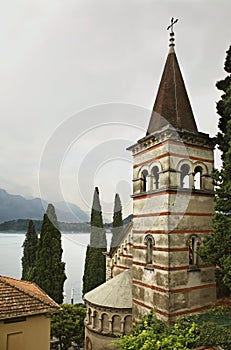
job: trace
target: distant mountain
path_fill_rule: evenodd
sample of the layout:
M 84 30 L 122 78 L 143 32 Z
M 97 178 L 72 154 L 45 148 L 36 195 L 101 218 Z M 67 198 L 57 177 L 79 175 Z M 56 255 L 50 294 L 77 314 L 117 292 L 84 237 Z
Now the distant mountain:
M 30 199 L 26 199 L 20 195 L 14 195 L 10 194 L 6 191 L 4 189 L 0 189 L 0 222 L 19 219 L 28 219 L 41 220 L 47 207 L 48 203 L 42 199 L 38 198 Z M 89 215 L 74 204 L 65 202 L 59 202 L 57 203 L 52 203 L 55 207 L 57 216 L 59 221 L 66 222 L 85 222 L 89 221 Z
M 60 222 L 65 222 L 69 223 L 74 222 L 80 223 L 78 222 L 89 222 L 90 218 L 89 214 L 85 212 L 76 205 L 72 203 L 61 201 L 63 202 L 56 202 L 52 204 L 56 207 L 55 208 L 57 217 Z

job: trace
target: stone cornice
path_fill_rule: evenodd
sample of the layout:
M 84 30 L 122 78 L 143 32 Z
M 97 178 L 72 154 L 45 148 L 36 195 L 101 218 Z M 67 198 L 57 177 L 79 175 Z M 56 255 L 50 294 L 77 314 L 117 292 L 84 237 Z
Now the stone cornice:
M 183 130 L 177 130 L 169 126 L 167 126 L 156 132 L 141 139 L 135 144 L 127 148 L 127 150 L 132 151 L 133 155 L 165 142 L 171 141 L 187 145 L 189 145 L 211 149 L 215 148 L 214 147 L 214 143 L 213 139 L 207 134 L 199 132 L 195 133 L 190 132 Z
M 85 299 L 86 304 L 87 304 L 91 307 L 103 312 L 117 313 L 130 314 L 132 313 L 132 308 L 118 308 L 110 307 L 94 304 L 86 300 Z
M 185 188 L 169 187 L 165 187 L 157 190 L 151 190 L 146 192 L 142 192 L 135 194 L 131 195 L 131 198 L 147 197 L 151 196 L 167 194 L 173 194 L 196 195 L 201 196 L 199 195 L 208 196 L 214 196 L 215 194 L 216 193 L 212 190 L 199 189 Z

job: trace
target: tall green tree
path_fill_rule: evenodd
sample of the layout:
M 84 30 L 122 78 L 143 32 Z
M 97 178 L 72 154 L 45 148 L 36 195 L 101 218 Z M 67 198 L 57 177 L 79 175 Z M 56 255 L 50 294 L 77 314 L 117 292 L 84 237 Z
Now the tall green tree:
M 91 213 L 91 224 L 90 245 L 87 246 L 83 279 L 83 288 L 82 292 L 84 294 L 100 285 L 105 282 L 106 278 L 106 258 L 103 252 L 106 252 L 107 248 L 106 235 L 103 225 L 101 206 L 99 196 L 99 191 L 97 186 L 94 192 L 92 208 Z
M 64 283 L 66 279 L 65 270 L 65 264 L 62 260 L 62 256 L 61 233 L 54 225 L 50 220 L 47 214 L 44 215 L 39 243 L 36 259 L 35 273 L 34 276 L 33 281 L 37 283 L 46 293 L 58 303 L 61 304 L 63 301 L 63 289 Z
M 217 145 L 221 152 L 222 163 L 222 167 L 220 171 L 216 170 L 214 173 L 214 178 L 216 191 L 215 202 L 215 214 L 213 218 L 213 225 L 214 231 L 210 236 L 205 239 L 203 247 L 200 249 L 199 253 L 205 262 L 216 265 L 217 267 L 217 279 L 218 283 L 221 282 L 231 290 L 231 45 L 227 52 L 224 69 L 228 74 L 226 78 L 217 82 L 216 87 L 223 92 L 220 99 L 217 104 L 217 112 L 219 116 L 219 124 L 218 122 L 219 131 L 216 138 Z
M 58 222 L 57 217 L 54 206 L 52 205 L 54 204 L 49 203 L 47 208 L 46 213 L 51 223 L 57 228 L 58 228 Z
M 23 245 L 22 269 L 22 280 L 32 281 L 35 266 L 37 249 L 38 247 L 38 236 L 36 232 L 34 224 L 32 220 L 29 220 L 28 227 L 25 239 Z
M 119 244 L 123 230 L 123 224 L 122 211 L 122 207 L 120 197 L 118 193 L 116 193 L 114 203 L 113 221 L 112 228 L 112 234 L 111 247 L 110 249 L 111 251 L 117 248 Z

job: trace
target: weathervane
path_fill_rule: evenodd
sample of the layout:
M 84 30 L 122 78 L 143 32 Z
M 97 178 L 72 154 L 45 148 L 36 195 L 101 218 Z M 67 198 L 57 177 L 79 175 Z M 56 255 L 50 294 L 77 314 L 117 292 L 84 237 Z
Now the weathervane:
M 167 28 L 167 30 L 171 29 L 170 36 L 170 45 L 168 46 L 174 46 L 174 39 L 175 41 L 174 36 L 173 28 L 174 24 L 176 24 L 178 20 L 179 19 L 174 19 L 174 17 L 171 18 L 171 23 Z

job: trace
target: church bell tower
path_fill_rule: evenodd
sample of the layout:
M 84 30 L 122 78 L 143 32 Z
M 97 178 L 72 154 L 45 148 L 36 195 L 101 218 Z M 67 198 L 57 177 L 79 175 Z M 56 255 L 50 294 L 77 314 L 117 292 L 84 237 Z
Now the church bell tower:
M 132 299 L 133 321 L 137 321 L 145 314 L 151 310 L 155 311 L 158 318 L 168 322 L 173 320 L 178 316 L 201 311 L 214 304 L 216 297 L 216 288 L 214 274 L 214 268 L 203 263 L 197 254 L 198 247 L 203 243 L 203 239 L 212 232 L 212 222 L 214 194 L 211 173 L 213 169 L 213 146 L 209 135 L 198 131 L 174 48 L 174 34 L 171 24 L 170 41 L 170 47 L 146 135 L 135 144 L 128 149 L 132 151 L 134 160 L 133 171 L 133 227 Z

